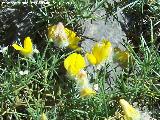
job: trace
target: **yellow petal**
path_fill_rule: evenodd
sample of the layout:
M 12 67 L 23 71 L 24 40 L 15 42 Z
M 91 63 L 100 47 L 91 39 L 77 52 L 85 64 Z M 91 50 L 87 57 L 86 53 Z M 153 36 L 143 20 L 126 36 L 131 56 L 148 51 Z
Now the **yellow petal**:
M 81 50 L 79 46 L 78 45 L 78 44 L 81 39 L 80 38 L 76 36 L 76 33 L 72 31 L 67 28 L 65 28 L 65 31 L 69 40 L 69 48 L 70 48 L 74 50 Z
M 83 97 L 92 96 L 90 95 L 95 95 L 96 93 L 92 88 L 88 87 L 87 88 L 83 88 L 80 92 L 80 96 Z
M 31 37 L 26 37 L 24 41 L 24 49 L 28 50 L 28 52 L 32 52 L 33 47 L 32 42 L 30 38 Z
M 24 48 L 15 43 L 12 45 L 14 48 L 14 49 L 19 50 L 25 49 Z
M 124 119 L 125 117 L 125 120 L 140 120 L 141 116 L 140 118 L 140 113 L 134 108 L 126 101 L 124 99 L 120 99 L 120 105 L 121 105 L 125 115 Z
M 107 41 L 107 43 L 105 43 L 105 48 L 107 52 L 106 56 L 108 59 L 111 54 L 112 52 L 112 47 L 111 42 Z
M 73 53 L 69 55 L 64 61 L 64 66 L 68 73 L 72 76 L 73 75 L 77 75 L 79 72 L 81 70 L 86 66 L 84 58 L 83 59 L 82 55 L 75 53 Z
M 99 63 L 104 61 L 108 59 L 110 57 L 112 50 L 111 42 L 109 41 L 103 40 L 102 43 L 101 52 L 101 56 L 98 61 Z
M 76 33 L 71 30 L 70 30 L 67 28 L 64 29 L 68 37 L 73 38 L 76 36 Z
M 94 55 L 92 54 L 86 53 L 86 56 L 90 64 L 94 65 L 98 62 L 97 61 Z
M 97 43 L 93 46 L 92 53 L 95 57 L 97 60 L 97 58 L 100 59 L 99 57 L 102 57 L 100 56 L 101 54 L 101 50 L 102 44 L 98 43 Z

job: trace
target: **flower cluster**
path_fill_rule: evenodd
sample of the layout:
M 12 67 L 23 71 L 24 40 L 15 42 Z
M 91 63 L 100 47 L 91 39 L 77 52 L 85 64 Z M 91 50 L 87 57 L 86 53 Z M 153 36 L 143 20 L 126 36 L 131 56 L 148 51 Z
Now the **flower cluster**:
M 84 60 L 88 60 L 89 63 L 94 66 L 102 65 L 102 64 L 106 62 L 111 55 L 112 50 L 112 46 L 110 41 L 104 39 L 100 42 L 95 43 L 95 44 L 91 50 L 91 51 L 86 52 L 85 57 L 85 59 L 81 54 L 75 53 L 73 53 L 68 56 L 64 61 L 64 66 L 67 71 L 68 75 L 74 78 L 77 85 L 79 89 L 80 95 L 81 97 L 88 96 L 92 95 L 96 93 L 92 88 L 89 81 L 87 73 L 85 70 L 87 66 L 87 62 Z M 49 41 L 54 42 L 56 46 L 60 47 L 61 48 L 65 48 L 67 47 L 73 50 L 77 50 L 80 51 L 81 49 L 78 45 L 78 44 L 81 40 L 77 35 L 76 37 L 76 33 L 64 27 L 64 26 L 61 22 L 56 25 L 50 26 L 48 28 L 48 35 Z
M 98 68 L 98 66 L 101 66 L 102 67 L 105 62 L 108 61 L 112 53 L 112 45 L 110 41 L 108 40 L 103 39 L 102 41 L 98 42 L 97 41 L 91 49 L 91 51 L 87 51 L 86 53 L 81 54 L 75 53 L 77 52 L 81 52 L 82 48 L 78 46 L 79 42 L 81 41 L 80 37 L 77 36 L 75 32 L 65 27 L 64 26 L 60 21 L 57 25 L 53 25 L 48 27 L 48 37 L 49 41 L 54 42 L 55 45 L 60 48 L 70 48 L 71 50 L 75 50 L 76 52 L 69 55 L 64 61 L 64 66 L 69 76 L 73 77 L 74 78 L 79 90 L 80 94 L 81 97 L 93 95 L 96 93 L 93 89 L 92 86 L 89 81 L 88 75 L 86 69 L 88 67 L 87 63 L 89 63 L 89 65 Z M 23 56 L 28 57 L 32 57 L 34 50 L 32 41 L 30 37 L 26 37 L 24 40 L 24 45 L 22 46 L 16 43 L 13 43 L 13 48 L 19 51 Z M 116 53 L 115 51 L 115 56 L 116 60 L 122 64 L 126 64 L 127 59 L 128 61 L 129 54 L 126 52 L 120 51 L 120 49 L 117 49 Z M 24 72 L 19 74 L 23 74 L 24 76 Z
M 93 95 L 96 93 L 91 86 L 89 80 L 87 76 L 87 72 L 83 70 L 86 68 L 86 62 L 84 57 L 80 54 L 76 53 L 71 53 L 64 61 L 64 66 L 67 71 L 68 74 L 74 78 L 76 82 L 80 92 L 80 95 L 81 97 Z M 110 41 L 104 40 L 102 42 L 96 43 L 93 47 L 91 52 L 87 52 L 85 56 L 88 61 L 91 65 L 100 65 L 106 61 L 110 56 L 112 51 L 112 47 Z

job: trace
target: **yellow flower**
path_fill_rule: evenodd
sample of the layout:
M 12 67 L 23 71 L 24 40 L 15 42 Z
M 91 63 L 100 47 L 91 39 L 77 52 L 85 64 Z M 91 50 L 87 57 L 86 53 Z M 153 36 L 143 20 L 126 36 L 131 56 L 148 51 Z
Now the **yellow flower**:
M 95 95 L 96 93 L 92 88 L 88 87 L 81 89 L 80 92 L 80 96 L 83 97 L 92 96 L 90 95 Z
M 141 119 L 139 111 L 132 107 L 128 102 L 123 99 L 120 99 L 120 105 L 121 105 L 124 112 L 124 119 L 127 120 L 140 120 Z
M 30 38 L 31 37 L 26 37 L 24 41 L 24 47 L 20 46 L 19 45 L 15 43 L 12 45 L 14 48 L 15 49 L 19 51 L 20 51 L 20 53 L 26 57 L 28 57 L 32 56 L 33 51 L 33 47 L 32 42 Z
M 114 56 L 114 60 L 118 62 L 122 67 L 127 67 L 129 59 L 130 56 L 128 51 L 126 50 L 127 51 L 122 51 L 118 48 L 116 48 L 114 49 L 115 53 Z
M 64 61 L 64 66 L 68 73 L 72 76 L 73 76 L 77 75 L 80 71 L 81 70 L 86 66 L 84 58 L 83 59 L 82 55 L 75 53 L 73 53 L 69 55 Z
M 56 25 L 55 25 L 48 27 L 48 37 L 50 41 L 54 41 L 57 45 L 57 46 L 62 47 L 69 47 L 69 48 L 74 50 L 78 50 L 82 49 L 78 46 L 78 43 L 81 39 L 80 38 L 76 36 L 76 33 L 72 31 L 67 28 L 65 28 L 63 24 L 60 22 Z
M 111 42 L 109 41 L 103 40 L 102 43 L 96 43 L 93 47 L 91 53 L 86 53 L 86 56 L 88 60 L 90 63 L 90 64 L 95 65 L 97 65 L 103 62 L 107 59 L 108 59 L 111 54 L 112 50 Z
M 48 120 L 46 114 L 44 113 L 41 114 L 41 119 L 39 120 Z

